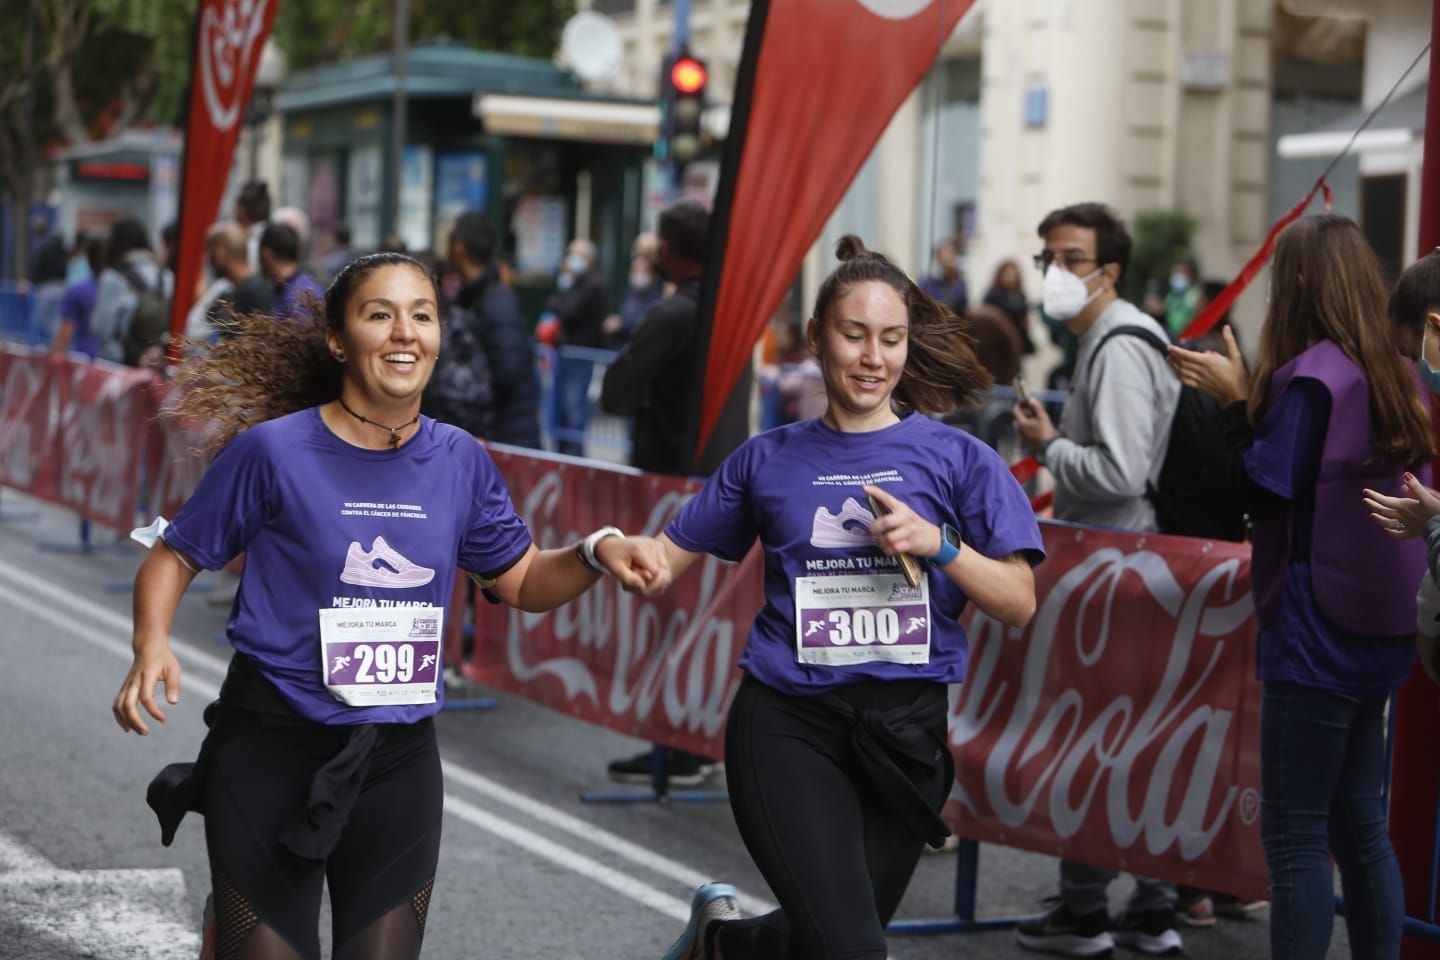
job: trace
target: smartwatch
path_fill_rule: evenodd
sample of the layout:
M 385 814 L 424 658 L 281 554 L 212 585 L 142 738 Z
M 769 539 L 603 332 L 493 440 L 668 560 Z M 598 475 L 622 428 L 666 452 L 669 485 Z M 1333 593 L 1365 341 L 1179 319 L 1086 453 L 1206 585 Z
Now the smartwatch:
M 962 543 L 958 531 L 947 522 L 941 525 L 941 546 L 939 552 L 931 558 L 931 563 L 938 567 L 945 567 L 960 554 Z

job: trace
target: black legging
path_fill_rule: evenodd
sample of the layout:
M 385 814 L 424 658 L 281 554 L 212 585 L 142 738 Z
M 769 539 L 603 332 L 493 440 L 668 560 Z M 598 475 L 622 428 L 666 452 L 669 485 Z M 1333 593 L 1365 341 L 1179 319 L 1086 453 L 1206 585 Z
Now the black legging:
M 732 810 L 745 845 L 779 901 L 780 909 L 767 915 L 724 923 L 716 935 L 724 960 L 886 960 L 885 927 L 896 910 L 924 846 L 866 778 L 850 740 L 850 722 L 806 698 L 782 694 L 747 676 L 738 690 L 729 715 L 726 737 L 726 772 Z M 835 691 L 858 710 L 887 709 L 928 697 L 946 698 L 944 685 L 920 681 L 883 683 L 866 681 Z M 907 765 L 906 773 L 938 812 L 949 792 L 952 768 L 948 760 L 927 772 Z M 929 730 L 939 751 L 947 748 L 943 719 Z
M 318 921 L 323 883 L 329 881 L 335 959 L 342 960 L 394 960 L 419 956 L 439 849 L 443 785 L 433 720 L 410 725 L 382 725 L 360 793 L 337 843 L 325 862 L 303 860 L 283 848 L 278 836 L 303 812 L 314 773 L 344 746 L 347 728 L 275 726 L 243 710 L 223 715 L 212 735 L 218 739 L 205 781 L 205 817 L 217 919 L 217 960 L 309 960 L 320 956 Z

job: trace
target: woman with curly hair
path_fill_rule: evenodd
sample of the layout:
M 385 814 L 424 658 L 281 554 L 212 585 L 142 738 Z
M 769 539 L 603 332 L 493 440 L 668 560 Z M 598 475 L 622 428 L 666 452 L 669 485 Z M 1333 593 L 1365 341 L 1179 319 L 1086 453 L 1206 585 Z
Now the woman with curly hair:
M 733 886 L 706 883 L 694 895 L 690 922 L 666 960 L 819 957 L 885 960 L 885 931 L 927 841 L 938 846 L 948 831 L 937 815 L 954 779 L 946 735 L 947 684 L 964 680 L 968 644 L 958 617 L 970 601 L 991 618 L 1020 627 L 1032 617 L 1036 604 L 1032 566 L 1043 558 L 1040 533 L 1027 498 L 998 455 L 976 438 L 929 417 L 977 400 L 991 380 L 976 359 L 963 322 L 883 257 L 850 235 L 839 243 L 840 264 L 821 285 L 806 338 L 821 367 L 828 406 L 823 416 L 762 433 L 735 451 L 658 539 L 675 577 L 706 553 L 738 561 L 758 538 L 766 554 L 765 599 L 739 663 L 745 675 L 727 718 L 725 757 L 731 805 L 742 839 L 781 905 L 773 914 L 740 920 Z M 666 586 L 662 575 L 645 592 Z
M 186 808 L 204 812 L 220 960 L 318 958 L 321 885 L 329 880 L 336 959 L 418 957 L 438 856 L 443 788 L 433 720 L 441 699 L 440 638 L 457 565 L 483 581 L 497 599 L 530 612 L 548 610 L 577 597 L 609 569 L 627 589 L 639 589 L 662 571 L 652 543 L 604 527 L 574 547 L 539 551 L 513 507 L 504 480 L 483 447 L 461 431 L 419 415 L 421 399 L 441 341 L 440 297 L 432 276 L 410 256 L 381 253 L 352 262 L 332 281 L 319 324 L 252 316 L 183 373 L 191 389 L 178 412 L 211 418 L 219 453 L 196 491 L 145 558 L 135 578 L 134 662 L 112 706 L 121 730 L 148 733 L 141 709 L 164 722 L 154 687 L 164 684 L 166 703 L 178 703 L 182 675 L 167 636 L 179 599 L 199 569 L 218 569 L 244 551 L 246 562 L 227 632 L 235 652 L 198 761 L 167 768 L 149 790 L 167 844 Z

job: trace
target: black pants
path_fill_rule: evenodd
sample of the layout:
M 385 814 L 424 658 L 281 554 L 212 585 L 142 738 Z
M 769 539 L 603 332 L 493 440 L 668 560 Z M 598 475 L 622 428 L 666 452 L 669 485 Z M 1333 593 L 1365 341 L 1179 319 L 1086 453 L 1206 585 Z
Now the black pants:
M 747 677 L 738 691 L 729 716 L 726 737 L 726 770 L 731 807 L 745 845 L 778 899 L 781 909 L 768 915 L 725 923 L 717 939 L 726 960 L 782 958 L 809 960 L 886 960 L 885 927 L 897 908 L 921 854 L 923 843 L 888 807 L 862 771 L 850 742 L 850 724 L 832 711 L 799 697 L 783 694 Z M 858 710 L 885 709 L 928 697 L 946 697 L 944 685 L 921 681 L 858 683 L 837 692 Z M 948 759 L 939 770 L 911 772 L 911 779 L 938 811 L 949 793 L 952 769 Z M 930 732 L 947 759 L 944 721 Z
M 329 882 L 336 956 L 413 956 L 418 952 L 438 858 L 443 796 L 443 785 L 433 720 L 407 725 L 381 725 L 365 779 L 337 845 L 325 863 L 301 859 L 284 848 L 278 838 L 286 826 L 303 815 L 313 775 L 343 747 L 348 728 L 278 725 L 247 711 L 226 710 L 211 735 L 217 740 L 204 783 L 205 828 L 220 927 L 219 957 L 290 956 L 277 942 L 267 950 L 254 940 L 277 934 L 297 957 L 319 958 L 318 920 L 323 882 Z

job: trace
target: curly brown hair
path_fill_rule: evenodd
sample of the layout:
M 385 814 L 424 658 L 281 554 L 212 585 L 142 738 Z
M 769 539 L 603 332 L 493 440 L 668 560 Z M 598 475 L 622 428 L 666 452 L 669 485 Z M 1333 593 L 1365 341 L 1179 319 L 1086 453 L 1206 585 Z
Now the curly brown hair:
M 166 407 L 164 414 L 214 423 L 204 442 L 206 451 L 218 450 L 243 431 L 259 423 L 338 399 L 345 365 L 328 350 L 327 331 L 343 331 L 348 304 L 363 281 L 373 272 L 386 266 L 409 265 L 436 286 L 436 302 L 441 301 L 435 275 L 418 260 L 400 253 L 382 252 L 354 259 L 333 279 L 322 303 L 309 294 L 295 318 L 279 318 L 262 314 L 247 315 L 226 323 L 226 335 L 214 343 L 189 341 L 190 354 L 177 371 L 176 381 L 182 388 L 178 398 Z
M 958 408 L 977 405 L 994 382 L 975 354 L 975 339 L 966 320 L 926 293 L 883 254 L 866 249 L 859 237 L 847 234 L 837 243 L 837 256 L 841 263 L 821 282 L 812 316 L 819 325 L 826 321 L 833 303 L 860 282 L 880 282 L 892 287 L 906 305 L 909 321 L 907 359 L 892 397 L 904 411 L 916 410 L 929 414 L 947 414 Z

